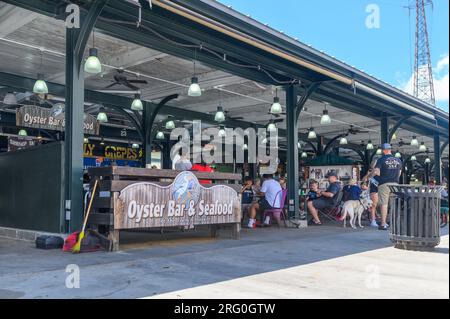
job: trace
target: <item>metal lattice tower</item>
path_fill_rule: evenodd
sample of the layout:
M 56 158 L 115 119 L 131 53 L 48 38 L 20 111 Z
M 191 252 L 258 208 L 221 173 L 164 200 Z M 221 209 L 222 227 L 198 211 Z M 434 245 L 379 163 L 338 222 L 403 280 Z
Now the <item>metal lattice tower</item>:
M 425 7 L 429 5 L 433 5 L 432 0 L 416 0 L 416 22 L 415 45 L 415 54 L 414 77 L 414 96 L 435 106 L 435 96 L 431 58 L 427 25 L 426 12 Z

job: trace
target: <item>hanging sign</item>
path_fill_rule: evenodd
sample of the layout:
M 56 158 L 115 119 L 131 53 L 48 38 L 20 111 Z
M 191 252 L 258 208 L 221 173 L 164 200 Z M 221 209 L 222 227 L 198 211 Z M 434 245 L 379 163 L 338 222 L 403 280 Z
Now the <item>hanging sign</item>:
M 203 187 L 193 173 L 187 171 L 179 174 L 171 185 L 165 187 L 160 185 L 146 182 L 133 184 L 125 188 L 115 196 L 114 229 L 124 229 L 185 226 L 240 223 L 241 217 L 241 209 L 240 198 L 235 190 L 225 185 L 219 185 L 208 188 Z
M 36 145 L 36 141 L 32 139 L 28 138 L 16 137 L 9 136 L 11 137 L 8 137 L 8 152 L 20 150 L 35 146 Z
M 55 108 L 46 108 L 30 105 L 23 106 L 17 110 L 16 117 L 16 124 L 17 126 L 60 131 L 64 131 L 65 125 L 65 115 L 63 107 Z M 99 135 L 99 124 L 96 118 L 89 114 L 84 114 L 84 123 L 83 128 L 85 134 L 94 135 Z

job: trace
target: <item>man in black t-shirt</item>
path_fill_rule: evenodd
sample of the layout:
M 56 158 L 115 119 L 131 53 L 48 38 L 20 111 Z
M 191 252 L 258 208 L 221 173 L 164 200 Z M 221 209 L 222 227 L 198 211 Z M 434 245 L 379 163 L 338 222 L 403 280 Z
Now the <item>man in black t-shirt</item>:
M 391 145 L 387 143 L 382 145 L 383 156 L 378 160 L 375 166 L 374 175 L 378 176 L 378 191 L 379 203 L 381 207 L 381 224 L 379 228 L 381 230 L 387 230 L 389 226 L 387 222 L 388 207 L 390 194 L 390 185 L 398 183 L 402 170 L 403 164 L 401 160 L 397 158 L 392 155 Z
M 329 185 L 326 191 L 317 191 L 318 198 L 307 202 L 308 209 L 311 214 L 313 218 L 311 221 L 310 225 L 322 225 L 318 215 L 318 210 L 322 209 L 335 207 L 337 204 L 337 198 L 341 188 L 337 175 L 335 171 L 330 171 L 326 176 L 329 182 Z

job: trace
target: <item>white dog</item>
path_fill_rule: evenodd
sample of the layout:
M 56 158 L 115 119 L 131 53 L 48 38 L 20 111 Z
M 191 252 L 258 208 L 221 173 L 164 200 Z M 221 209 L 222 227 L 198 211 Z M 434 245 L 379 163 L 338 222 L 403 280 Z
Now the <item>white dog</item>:
M 342 219 L 344 223 L 344 227 L 346 227 L 346 222 L 347 218 L 345 217 L 349 216 L 349 218 L 350 226 L 354 229 L 356 229 L 356 220 L 358 217 L 358 224 L 360 228 L 364 228 L 363 227 L 361 223 L 361 219 L 363 212 L 371 207 L 371 201 L 366 198 L 361 198 L 363 199 L 350 201 L 345 202 L 345 203 L 342 210 Z

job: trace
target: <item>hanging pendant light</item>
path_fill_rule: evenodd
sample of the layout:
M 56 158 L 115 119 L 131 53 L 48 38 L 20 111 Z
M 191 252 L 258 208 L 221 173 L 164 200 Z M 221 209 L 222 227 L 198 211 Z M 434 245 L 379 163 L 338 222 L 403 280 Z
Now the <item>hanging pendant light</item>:
M 174 121 L 169 119 L 166 123 L 165 126 L 165 127 L 167 130 L 171 130 L 175 129 L 175 125 Z
M 325 104 L 325 108 L 321 117 L 321 122 L 320 120 L 321 125 L 327 125 L 331 124 L 331 116 L 330 118 L 328 110 L 327 108 L 327 104 Z
M 248 150 L 248 145 L 247 144 L 243 144 L 242 148 L 244 151 Z
M 391 139 L 394 140 L 398 139 L 397 138 L 397 134 L 395 133 L 393 134 Z
M 341 137 L 340 141 L 340 145 L 348 145 L 348 139 L 344 136 L 342 137 Z
M 382 149 L 378 148 L 376 152 L 376 155 L 382 155 Z
M 307 158 L 308 156 L 309 155 L 305 152 L 302 152 L 301 157 L 302 158 Z
M 134 99 L 131 105 L 131 110 L 136 111 L 143 111 L 143 104 L 140 98 L 140 94 L 136 94 Z
M 104 138 L 102 138 L 100 144 L 100 145 L 104 146 L 105 145 Z
M 426 165 L 427 164 L 430 164 L 431 162 L 431 160 L 428 156 L 425 160 Z
M 282 107 L 280 103 L 280 100 L 277 93 L 278 93 L 278 89 L 276 89 L 276 96 L 274 97 L 274 101 L 271 107 L 270 112 L 270 113 L 274 115 L 278 115 L 282 113 Z
M 301 150 L 302 146 L 300 142 L 299 141 L 297 145 L 299 150 L 300 148 Z
M 411 156 L 411 159 L 409 160 L 413 161 L 417 161 L 417 157 L 415 155 Z
M 217 109 L 217 111 L 215 115 L 215 121 L 220 123 L 225 121 L 225 114 L 223 110 L 222 106 L 218 106 Z
M 218 132 L 218 136 L 220 137 L 224 137 L 226 136 L 226 132 L 225 127 L 221 126 Z
M 89 139 L 86 137 L 84 137 L 83 142 L 85 144 L 89 143 Z
M 6 105 L 17 105 L 18 102 L 15 94 L 10 92 L 6 94 L 3 100 L 3 103 Z
M 98 50 L 95 48 L 90 48 L 89 51 L 89 56 L 85 62 L 84 69 L 85 72 L 91 74 L 98 74 L 102 72 L 102 66 L 100 61 L 98 57 Z
M 397 158 L 401 158 L 402 156 L 402 155 L 398 150 L 395 154 L 396 159 Z
M 267 144 L 268 142 L 267 138 L 265 138 L 260 142 L 263 144 Z
M 410 145 L 416 147 L 420 146 L 419 145 L 419 142 L 416 136 L 413 136 L 413 140 L 412 138 Z
M 198 83 L 198 78 L 196 77 L 192 77 L 191 82 L 191 84 L 188 91 L 188 96 L 193 97 L 199 97 L 203 94 L 202 93 L 201 89 Z
M 133 149 L 139 149 L 139 147 L 140 147 L 138 143 L 133 143 L 132 146 Z
M 273 120 L 272 119 L 270 123 L 269 123 L 267 127 L 267 131 L 272 133 L 277 131 L 277 127 Z
M 21 129 L 20 131 L 19 129 L 18 135 L 23 137 L 28 136 L 28 134 L 26 130 L 25 129 Z
M 159 140 L 164 140 L 165 138 L 165 136 L 163 132 L 162 131 L 158 131 L 156 135 L 156 139 Z
M 425 142 L 422 142 L 419 148 L 419 151 L 424 152 L 428 151 L 427 150 L 427 146 L 426 148 Z
M 37 138 L 40 142 L 43 138 L 40 131 L 39 130 Z
M 188 96 L 193 97 L 200 97 L 202 94 L 201 88 L 200 87 L 198 78 L 196 75 L 196 49 L 194 52 L 194 75 L 191 80 L 191 84 L 188 91 Z
M 308 135 L 308 139 L 316 139 L 317 137 L 317 135 L 313 127 L 312 126 L 309 130 Z
M 108 121 L 108 117 L 103 106 L 101 108 L 100 106 L 99 112 L 97 116 L 97 121 L 101 123 L 107 123 Z
M 374 146 L 371 140 L 369 140 L 367 145 L 366 148 L 368 150 L 373 150 L 374 148 Z
M 47 94 L 48 92 L 48 88 L 46 83 L 44 79 L 44 75 L 40 73 L 37 75 L 37 79 L 33 87 L 33 93 L 40 94 Z

